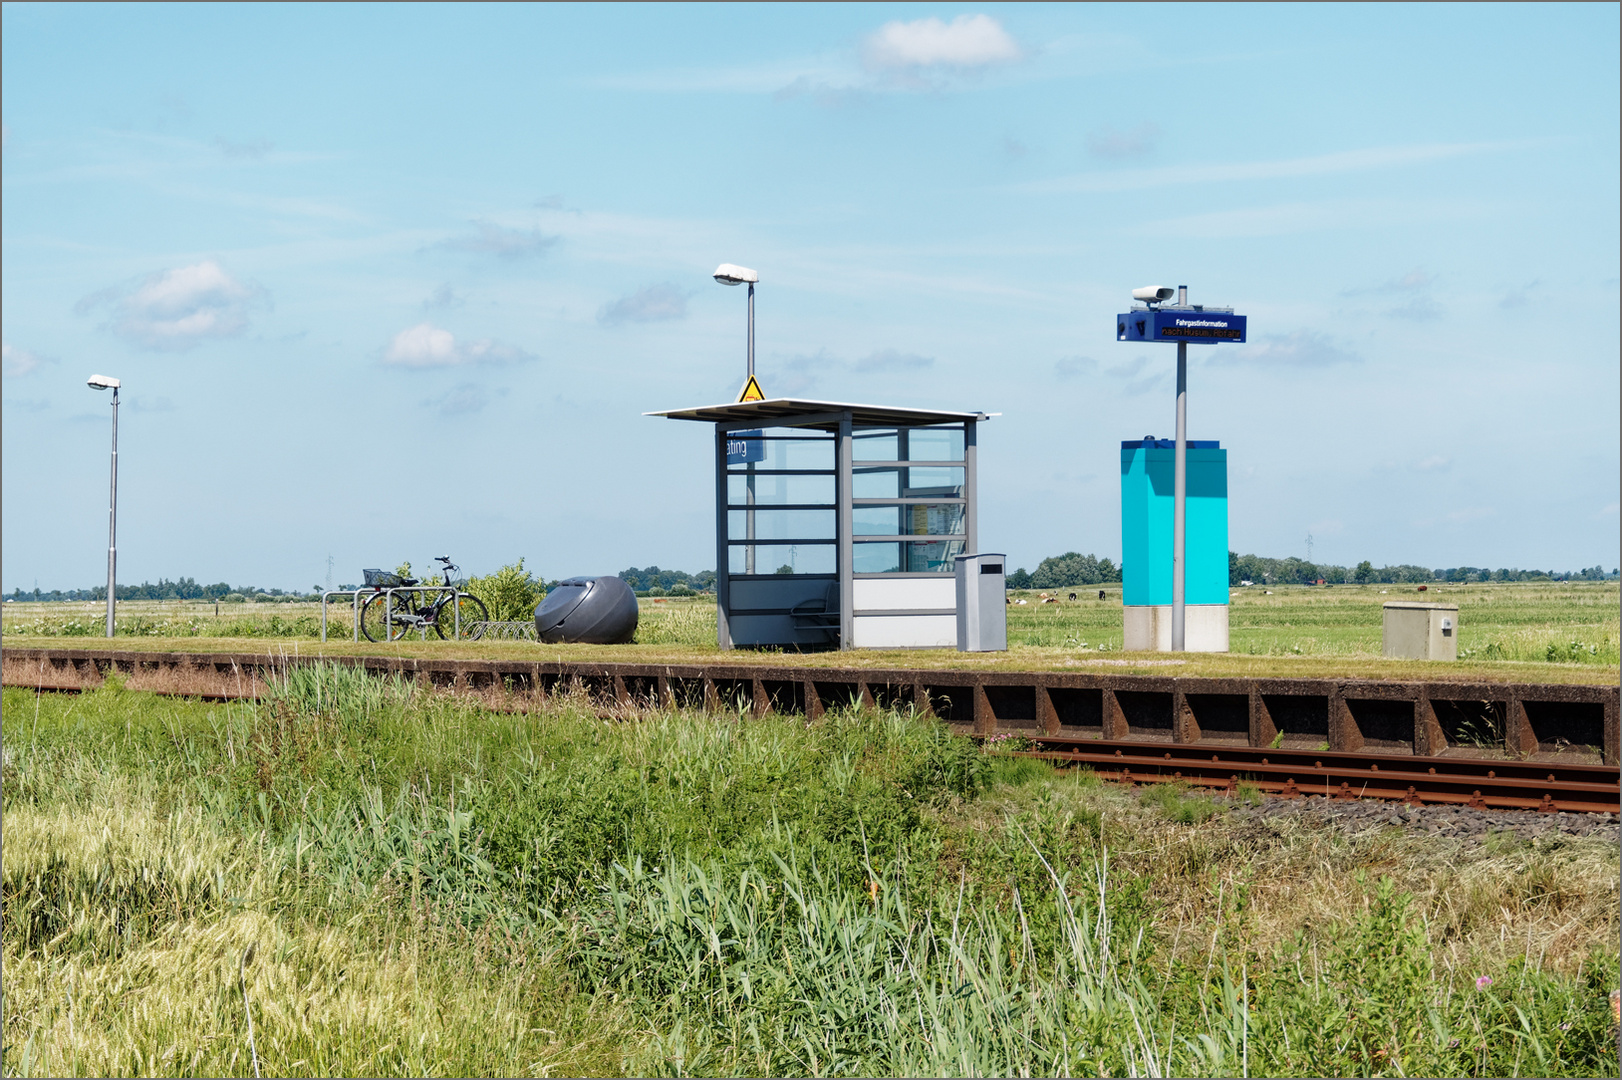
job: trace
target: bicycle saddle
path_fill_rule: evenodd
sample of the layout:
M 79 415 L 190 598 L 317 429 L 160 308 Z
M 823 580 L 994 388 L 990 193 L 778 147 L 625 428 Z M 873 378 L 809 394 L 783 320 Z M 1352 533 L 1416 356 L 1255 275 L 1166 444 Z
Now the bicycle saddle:
M 416 586 L 419 583 L 419 579 L 413 578 L 402 578 L 402 587 Z

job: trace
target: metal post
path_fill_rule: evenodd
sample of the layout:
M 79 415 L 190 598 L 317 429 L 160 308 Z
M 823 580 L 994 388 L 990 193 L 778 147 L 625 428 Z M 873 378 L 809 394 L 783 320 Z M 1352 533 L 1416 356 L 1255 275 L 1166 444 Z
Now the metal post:
M 754 507 L 756 499 L 755 462 L 747 463 L 747 485 L 746 538 L 750 542 L 745 549 L 745 574 L 752 575 L 756 573 L 756 550 L 754 545 L 756 520 Z M 755 285 L 751 281 L 748 285 L 748 318 L 747 373 L 752 380 L 755 373 L 754 327 L 755 323 L 754 312 Z
M 836 454 L 836 526 L 839 599 L 840 649 L 845 650 L 853 648 L 854 605 L 853 550 L 853 464 L 852 415 L 846 412 L 839 421 Z
M 119 394 L 115 385 L 112 398 L 112 429 L 109 528 L 108 576 L 107 593 L 106 638 L 114 638 L 115 629 L 116 573 L 116 510 L 118 467 L 118 416 Z
M 729 586 L 730 564 L 728 501 L 729 502 L 727 455 L 728 432 L 718 423 L 715 434 L 716 482 L 716 547 L 717 641 L 719 650 L 732 649 L 729 622 L 730 590 Z
M 965 439 L 964 458 L 965 462 L 964 511 L 964 529 L 966 536 L 966 554 L 979 554 L 977 528 L 977 422 L 972 420 L 965 423 Z
M 1179 341 L 1177 345 L 1176 424 L 1174 459 L 1174 512 L 1171 650 L 1185 651 L 1186 492 L 1187 480 L 1186 466 L 1187 342 Z
M 745 575 L 752 575 L 756 573 L 756 548 L 754 542 L 756 535 L 756 515 L 755 511 L 756 497 L 756 464 L 752 461 L 747 464 L 746 489 L 746 538 L 749 542 L 745 548 Z

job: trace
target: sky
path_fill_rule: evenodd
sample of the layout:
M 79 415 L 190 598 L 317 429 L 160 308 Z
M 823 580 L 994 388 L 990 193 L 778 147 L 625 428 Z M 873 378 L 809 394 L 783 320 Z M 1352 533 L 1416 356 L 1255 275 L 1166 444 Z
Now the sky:
M 767 395 L 1001 413 L 980 429 L 980 542 L 1020 567 L 1069 550 L 1120 559 L 1119 442 L 1173 431 L 1175 349 L 1116 342 L 1114 323 L 1137 285 L 1188 285 L 1191 302 L 1230 305 L 1249 317 L 1249 343 L 1190 347 L 1189 433 L 1228 448 L 1231 548 L 1323 562 L 1568 569 L 1619 562 L 1619 30 L 1617 5 L 1363 5 L 87 6 L 5 4 L 0 10 L 0 330 L 0 589 L 81 588 L 105 579 L 110 402 L 84 383 L 92 372 L 120 377 L 119 581 L 179 578 L 306 589 L 359 580 L 360 569 L 447 554 L 475 574 L 519 559 L 548 579 L 644 566 L 714 567 L 711 430 L 642 413 L 735 399 L 745 372 L 745 293 L 710 280 L 723 261 L 757 269 L 757 370 Z

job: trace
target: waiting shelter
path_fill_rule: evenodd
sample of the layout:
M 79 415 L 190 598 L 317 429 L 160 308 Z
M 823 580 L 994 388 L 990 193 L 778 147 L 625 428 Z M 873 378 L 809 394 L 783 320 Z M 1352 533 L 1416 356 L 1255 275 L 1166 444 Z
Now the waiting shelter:
M 992 415 L 793 399 L 771 399 L 648 413 L 715 424 L 717 640 L 722 649 L 744 646 L 871 648 L 952 647 L 957 643 L 955 556 L 976 551 L 976 429 Z

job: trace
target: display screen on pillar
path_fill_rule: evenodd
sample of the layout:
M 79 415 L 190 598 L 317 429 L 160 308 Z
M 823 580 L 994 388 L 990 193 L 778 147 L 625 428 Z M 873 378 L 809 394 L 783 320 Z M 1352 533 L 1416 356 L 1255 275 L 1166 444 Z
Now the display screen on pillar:
M 1215 312 L 1187 309 L 1141 309 L 1117 315 L 1117 340 L 1128 342 L 1183 342 L 1206 344 L 1245 343 L 1247 317 L 1226 312 Z

